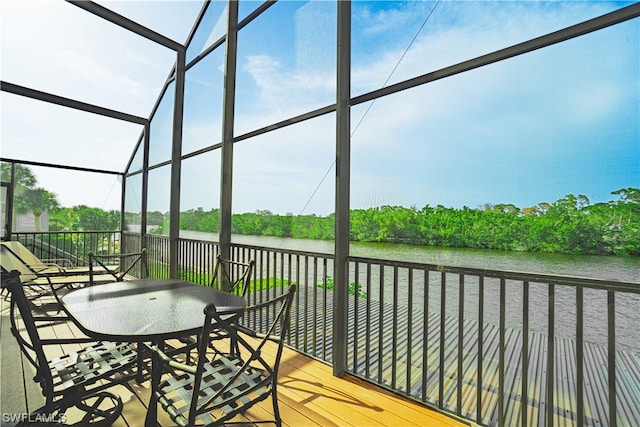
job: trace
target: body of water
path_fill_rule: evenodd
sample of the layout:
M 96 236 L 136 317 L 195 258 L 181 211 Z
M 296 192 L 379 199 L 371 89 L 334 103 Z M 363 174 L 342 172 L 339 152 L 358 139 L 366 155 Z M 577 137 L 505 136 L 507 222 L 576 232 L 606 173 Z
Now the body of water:
M 623 257 L 516 252 L 479 249 L 428 247 L 403 244 L 371 242 L 352 242 L 350 250 L 352 256 L 451 266 L 545 274 L 593 278 L 617 281 L 640 283 L 640 257 Z M 256 236 L 234 235 L 231 240 L 235 243 L 281 249 L 298 250 L 333 254 L 334 250 L 334 241 L 282 238 L 267 236 Z M 218 241 L 218 234 L 192 231 L 180 231 L 180 237 L 212 241 Z
M 620 257 L 530 253 L 475 249 L 427 247 L 402 244 L 352 242 L 350 250 L 352 256 L 450 266 L 590 278 L 637 283 L 640 287 L 640 257 Z M 636 352 L 640 351 L 640 294 L 616 294 L 616 342 L 620 349 Z M 607 291 L 584 289 L 584 332 L 586 341 L 607 345 Z M 279 249 L 299 250 L 322 253 L 334 253 L 333 241 L 326 241 L 255 236 L 234 235 L 231 240 L 235 243 Z M 555 316 L 554 333 L 559 337 L 575 338 L 576 320 L 576 288 L 556 286 L 554 296 Z M 529 312 L 530 330 L 535 333 L 548 334 L 548 285 L 533 283 L 530 285 Z M 428 292 L 429 310 L 439 312 L 441 301 L 441 275 L 433 272 L 429 278 L 429 288 L 424 290 L 424 280 L 419 273 L 414 278 L 413 296 L 414 308 L 423 309 L 424 293 Z M 522 283 L 518 281 L 506 281 L 506 327 L 522 328 Z M 498 324 L 500 311 L 499 302 L 499 280 L 486 279 L 484 289 L 484 322 Z M 465 283 L 464 306 L 465 318 L 478 319 L 479 288 L 477 278 L 470 277 Z M 456 317 L 460 304 L 458 300 L 459 281 L 457 275 L 448 275 L 446 281 L 446 314 Z M 218 241 L 218 234 L 187 231 L 181 231 L 181 237 L 203 240 Z M 384 301 L 391 302 L 393 297 L 391 269 L 385 269 L 385 280 L 390 285 L 383 290 Z M 372 278 L 374 284 L 379 282 L 379 275 L 374 268 Z M 370 297 L 376 299 L 381 297 L 377 288 Z M 406 278 L 400 277 L 399 286 L 405 286 Z M 359 280 L 364 283 L 363 272 Z

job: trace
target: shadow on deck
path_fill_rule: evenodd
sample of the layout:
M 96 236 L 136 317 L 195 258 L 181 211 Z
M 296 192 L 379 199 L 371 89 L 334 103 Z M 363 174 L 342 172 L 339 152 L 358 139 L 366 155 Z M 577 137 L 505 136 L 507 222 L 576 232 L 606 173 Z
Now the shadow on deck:
M 367 306 L 366 298 L 358 298 L 358 309 L 350 295 L 348 322 L 348 370 L 357 376 L 403 391 L 409 397 L 480 421 L 485 425 L 498 425 L 500 337 L 499 326 L 484 322 L 481 329 L 477 321 L 464 319 L 461 329 L 457 317 L 441 317 L 439 313 L 429 312 L 425 318 L 423 310 L 412 310 L 410 320 L 407 308 L 395 313 L 391 304 L 385 304 L 381 314 L 378 301 Z M 523 378 L 523 335 L 522 330 L 507 328 L 504 335 L 504 425 L 521 425 L 522 391 L 523 381 L 526 377 L 527 426 L 546 425 L 548 336 L 537 333 L 528 333 L 528 374 Z M 572 339 L 556 337 L 554 341 L 553 425 L 576 425 L 578 416 L 576 342 Z M 583 346 L 584 364 L 584 424 L 591 426 L 608 425 L 608 353 L 606 347 L 586 342 Z M 297 336 L 306 339 L 298 342 L 299 348 L 317 357 L 331 357 L 332 339 L 333 296 L 330 291 L 314 308 L 314 298 L 306 298 L 303 292 L 298 301 L 307 301 L 307 310 L 293 310 L 301 315 L 292 321 L 292 329 L 297 328 Z M 634 427 L 640 426 L 640 354 L 617 350 L 616 354 L 617 426 Z M 479 342 L 483 342 L 481 364 L 478 363 Z M 391 338 L 394 330 L 398 332 L 395 341 Z
M 286 348 L 280 368 L 279 383 L 279 403 L 284 426 L 436 426 L 447 427 L 468 425 L 416 403 L 348 375 L 342 378 L 333 377 L 330 366 Z M 44 401 L 39 388 L 33 381 L 34 370 L 22 356 L 10 330 L 7 302 L 3 300 L 0 321 L 0 340 L 2 347 L 0 362 L 0 412 L 3 426 L 15 425 L 17 418 L 43 405 Z M 123 413 L 113 426 L 142 426 L 149 401 L 150 385 L 148 381 L 139 384 L 134 382 L 109 389 L 120 396 L 124 403 Z M 46 324 L 41 331 L 42 336 L 55 337 L 80 335 L 74 325 L 67 322 Z M 269 402 L 253 407 L 246 415 L 250 418 L 259 418 L 265 411 L 272 412 Z M 167 415 L 159 409 L 159 424 L 163 426 L 173 425 Z M 63 351 L 73 350 L 67 345 Z M 247 420 L 241 417 L 238 421 Z

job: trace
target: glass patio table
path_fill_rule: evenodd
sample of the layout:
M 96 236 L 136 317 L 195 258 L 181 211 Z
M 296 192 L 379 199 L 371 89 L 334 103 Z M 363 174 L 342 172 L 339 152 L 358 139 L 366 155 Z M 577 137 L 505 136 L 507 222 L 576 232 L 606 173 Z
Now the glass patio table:
M 241 316 L 246 306 L 244 298 L 212 288 L 174 279 L 141 279 L 87 287 L 72 291 L 61 298 L 62 307 L 83 333 L 92 338 L 99 340 L 134 342 L 151 342 L 158 346 L 166 339 L 182 337 L 195 334 L 202 328 L 204 319 L 203 310 L 207 304 L 213 303 L 219 312 Z M 155 352 L 152 352 L 151 378 L 152 390 L 145 426 L 155 426 L 157 422 L 157 401 L 155 392 L 161 376 L 161 362 Z

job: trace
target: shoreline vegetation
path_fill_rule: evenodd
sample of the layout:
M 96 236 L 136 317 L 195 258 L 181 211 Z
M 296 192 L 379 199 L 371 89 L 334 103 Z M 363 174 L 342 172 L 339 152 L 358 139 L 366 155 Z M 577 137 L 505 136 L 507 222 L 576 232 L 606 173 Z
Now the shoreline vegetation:
M 440 205 L 433 207 L 428 205 L 420 209 L 415 207 L 389 206 L 350 210 L 350 237 L 352 241 L 371 242 L 390 242 L 414 245 L 505 250 L 509 251 L 626 256 L 640 256 L 640 188 L 626 188 L 611 192 L 619 199 L 603 203 L 591 204 L 586 196 L 570 194 L 552 203 L 541 203 L 532 207 L 520 208 L 512 204 L 486 205 L 480 208 L 448 208 Z M 333 214 L 326 216 L 310 215 L 275 214 L 267 210 L 260 210 L 252 213 L 232 214 L 232 234 L 259 235 L 321 240 L 334 239 L 335 218 Z M 219 209 L 206 210 L 199 208 L 181 212 L 179 227 L 183 230 L 210 232 L 219 228 Z M 148 224 L 156 227 L 153 234 L 162 234 L 168 225 L 168 215 L 149 212 Z M 136 223 L 133 215 L 131 223 Z

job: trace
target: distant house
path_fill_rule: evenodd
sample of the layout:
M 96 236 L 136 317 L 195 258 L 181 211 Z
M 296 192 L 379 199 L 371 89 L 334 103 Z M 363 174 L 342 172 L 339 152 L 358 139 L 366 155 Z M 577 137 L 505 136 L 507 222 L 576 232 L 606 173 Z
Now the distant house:
M 34 215 L 33 213 L 18 215 L 14 220 L 12 228 L 12 233 L 21 232 L 32 232 L 36 231 Z M 44 232 L 49 231 L 49 212 L 43 212 L 40 217 L 40 226 L 39 231 Z M 7 229 L 6 224 L 1 227 L 1 238 L 5 239 Z M 7 220 L 3 209 L 2 214 L 3 222 Z
M 31 232 L 36 231 L 35 220 L 34 215 L 31 211 L 30 213 L 19 215 L 15 218 L 13 229 L 13 232 Z M 39 220 L 40 224 L 39 231 L 45 232 L 49 230 L 49 213 L 45 211 L 40 216 Z

